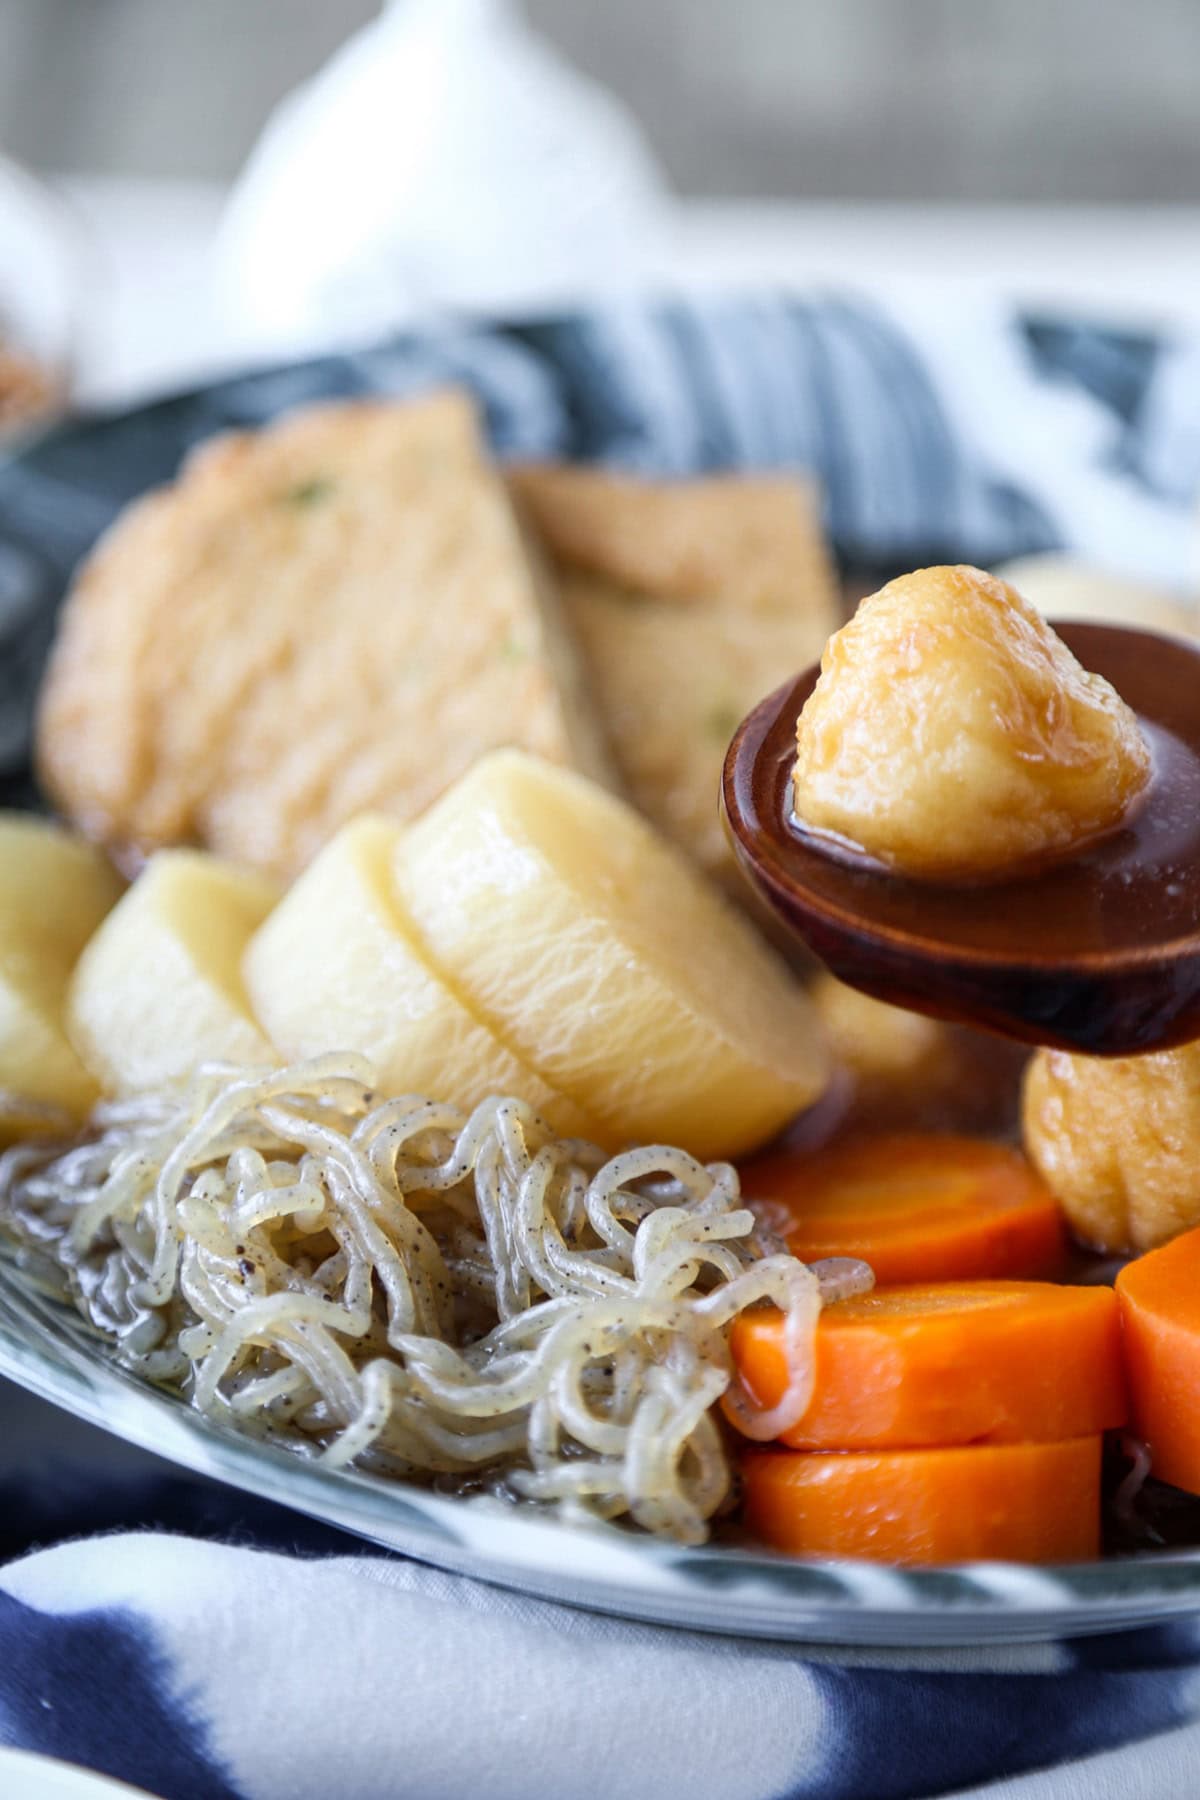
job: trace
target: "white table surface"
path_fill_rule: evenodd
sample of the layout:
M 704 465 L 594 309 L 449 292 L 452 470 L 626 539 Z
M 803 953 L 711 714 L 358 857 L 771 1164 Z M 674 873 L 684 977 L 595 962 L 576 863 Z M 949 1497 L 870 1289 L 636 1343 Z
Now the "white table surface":
M 1109 319 L 1200 327 L 1200 208 L 1126 209 L 1050 209 L 807 203 L 688 202 L 678 205 L 666 228 L 651 276 L 657 286 L 724 288 L 735 286 L 852 287 L 910 303 L 926 296 L 991 302 L 1003 298 Z M 221 317 L 210 286 L 212 248 L 225 197 L 223 189 L 209 184 L 65 176 L 56 182 L 84 230 L 87 295 L 82 311 L 79 373 L 81 398 L 91 403 L 118 404 L 238 366 L 250 355 L 233 322 Z

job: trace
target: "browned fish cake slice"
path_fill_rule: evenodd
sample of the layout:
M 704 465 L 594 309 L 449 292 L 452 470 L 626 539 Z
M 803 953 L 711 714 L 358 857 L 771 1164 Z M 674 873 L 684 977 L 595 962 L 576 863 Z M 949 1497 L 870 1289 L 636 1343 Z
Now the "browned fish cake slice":
M 464 393 L 445 392 L 406 402 L 355 402 L 310 408 L 259 431 L 221 437 L 190 457 L 175 484 L 144 499 L 123 514 L 81 571 L 64 612 L 39 712 L 38 749 L 42 781 L 63 809 L 97 839 L 143 851 L 194 841 L 284 877 L 299 871 L 346 818 L 371 807 L 404 819 L 419 812 L 485 750 L 512 743 L 605 780 L 612 774 L 552 583 L 544 577 L 483 446 L 473 407 Z
M 631 796 L 648 817 L 713 873 L 732 879 L 732 861 L 717 812 L 722 759 L 735 727 L 756 702 L 783 680 L 816 659 L 838 622 L 837 593 L 812 486 L 801 478 L 724 476 L 681 482 L 653 482 L 583 467 L 528 465 L 509 470 L 510 484 L 557 566 L 568 614 L 578 634 L 615 757 Z

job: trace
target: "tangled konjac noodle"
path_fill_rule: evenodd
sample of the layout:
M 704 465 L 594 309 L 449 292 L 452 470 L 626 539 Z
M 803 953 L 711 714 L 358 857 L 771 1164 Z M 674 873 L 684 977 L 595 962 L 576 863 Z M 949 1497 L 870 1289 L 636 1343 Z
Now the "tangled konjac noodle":
M 186 1094 L 172 1091 L 98 1108 L 86 1139 L 68 1148 L 18 1146 L 0 1161 L 3 1215 L 22 1241 L 53 1259 L 86 1317 L 114 1340 L 121 1361 L 153 1380 L 180 1387 L 203 1413 L 341 1465 L 498 1491 L 594 1518 L 629 1516 L 644 1528 L 696 1543 L 730 1491 L 730 1471 L 712 1406 L 723 1393 L 750 1435 L 771 1440 L 803 1414 L 811 1394 L 814 1326 L 822 1299 L 870 1285 L 864 1264 L 804 1265 L 763 1236 L 728 1164 L 702 1165 L 677 1148 L 641 1148 L 607 1158 L 591 1144 L 561 1140 L 519 1099 L 490 1098 L 471 1112 L 417 1097 L 380 1099 L 366 1060 L 344 1054 L 273 1072 L 206 1068 Z M 785 1311 L 793 1381 L 776 1407 L 762 1412 L 735 1386 L 726 1339 L 736 1313 L 762 1299 Z

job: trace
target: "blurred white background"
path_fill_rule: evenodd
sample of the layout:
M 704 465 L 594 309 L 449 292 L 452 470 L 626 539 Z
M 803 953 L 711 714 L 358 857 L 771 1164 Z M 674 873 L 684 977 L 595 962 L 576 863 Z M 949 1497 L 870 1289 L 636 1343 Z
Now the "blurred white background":
M 927 200 L 1082 202 L 1200 201 L 1200 7 L 1195 0 L 856 0 L 527 0 L 527 18 L 575 63 L 624 98 L 638 115 L 673 184 L 684 194 Z M 244 159 L 271 105 L 376 11 L 373 0 L 0 0 L 0 138 L 17 157 L 45 168 L 229 178 Z
M 848 285 L 927 310 L 933 301 L 1025 302 L 1111 318 L 1200 324 L 1200 0 L 731 0 L 482 0 L 395 0 L 382 28 L 378 0 L 0 0 L 0 150 L 43 175 L 62 200 L 81 263 L 75 367 L 85 399 L 120 401 L 254 358 L 357 337 L 437 309 L 537 310 L 618 286 Z M 437 44 L 432 56 L 379 61 L 379 45 L 402 18 Z M 272 135 L 223 234 L 233 183 L 281 105 L 289 123 Z M 0 311 L 16 276 L 0 230 Z M 320 96 L 298 110 L 286 97 L 316 78 Z M 510 19 L 528 21 L 517 57 Z

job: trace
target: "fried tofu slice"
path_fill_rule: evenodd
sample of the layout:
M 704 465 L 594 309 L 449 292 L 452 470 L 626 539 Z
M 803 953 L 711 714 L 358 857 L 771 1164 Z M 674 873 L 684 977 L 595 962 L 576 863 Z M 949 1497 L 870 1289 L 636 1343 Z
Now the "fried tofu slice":
M 738 722 L 772 689 L 816 659 L 838 622 L 836 585 L 811 485 L 801 478 L 722 476 L 682 482 L 653 482 L 581 466 L 529 465 L 509 469 L 511 488 L 553 560 L 626 790 L 645 815 L 710 871 L 734 886 L 737 880 L 717 808 L 723 757 Z
M 420 812 L 486 749 L 514 744 L 607 781 L 612 770 L 557 598 L 489 460 L 467 395 L 448 391 L 407 402 L 366 401 L 312 407 L 261 430 L 220 437 L 190 457 L 176 483 L 130 507 L 102 541 L 76 580 L 61 622 L 40 707 L 37 748 L 43 784 L 64 811 L 95 839 L 144 855 L 161 846 L 196 843 L 280 877 L 295 875 L 350 816 L 373 807 L 403 820 Z

